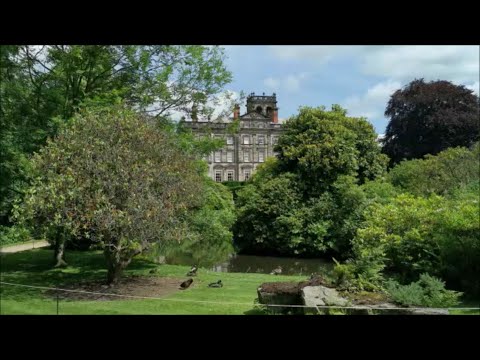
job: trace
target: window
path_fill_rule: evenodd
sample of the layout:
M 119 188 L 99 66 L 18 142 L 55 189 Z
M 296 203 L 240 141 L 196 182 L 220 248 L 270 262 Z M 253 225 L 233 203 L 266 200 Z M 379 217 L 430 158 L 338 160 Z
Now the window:
M 217 182 L 221 182 L 222 180 L 222 171 L 220 170 L 216 170 L 215 173 L 215 181 Z
M 276 145 L 278 141 L 278 137 L 277 136 L 273 136 L 272 139 L 272 144 L 275 145 Z
M 233 136 L 228 136 L 227 139 L 227 145 L 233 145 Z
M 247 135 L 243 137 L 243 144 L 249 144 L 250 137 Z
M 264 152 L 263 150 L 259 150 L 258 157 L 258 161 L 260 162 L 264 162 Z
M 233 151 L 227 151 L 227 162 L 233 162 Z
M 248 155 L 250 155 L 248 150 L 245 150 L 243 156 L 244 154 L 244 162 L 249 162 L 250 160 L 250 156 Z
M 227 181 L 233 181 L 234 179 L 234 172 L 233 170 L 229 170 L 228 172 L 227 170 Z
M 250 177 L 251 173 L 249 169 L 245 169 L 247 170 L 244 170 L 244 180 L 247 181 Z
M 216 151 L 215 154 L 215 162 L 221 162 L 221 151 Z
M 265 141 L 265 139 L 263 135 L 259 135 L 258 138 L 258 144 L 260 145 L 264 145 Z

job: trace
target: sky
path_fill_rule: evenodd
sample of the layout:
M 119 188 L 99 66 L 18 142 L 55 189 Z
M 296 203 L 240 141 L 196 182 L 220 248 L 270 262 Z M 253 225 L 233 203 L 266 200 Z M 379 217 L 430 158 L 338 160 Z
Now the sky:
M 300 106 L 326 106 L 329 110 L 332 104 L 338 104 L 347 109 L 349 116 L 365 116 L 373 125 L 378 134 L 384 133 L 388 120 L 383 115 L 390 95 L 416 78 L 423 78 L 427 81 L 436 80 L 446 80 L 466 87 L 479 94 L 480 46 L 305 46 L 237 46 L 224 46 L 227 57 L 226 65 L 233 74 L 233 82 L 226 86 L 227 91 L 237 94 L 242 92 L 270 95 L 275 92 L 277 96 L 280 120 L 296 114 Z M 245 104 L 242 104 L 241 114 L 245 113 Z

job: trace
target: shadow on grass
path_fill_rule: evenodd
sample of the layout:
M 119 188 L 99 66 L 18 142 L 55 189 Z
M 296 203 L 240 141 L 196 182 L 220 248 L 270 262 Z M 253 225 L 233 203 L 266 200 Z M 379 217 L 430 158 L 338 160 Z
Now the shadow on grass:
M 68 284 L 94 281 L 105 280 L 107 271 L 102 251 L 69 251 L 66 255 L 66 259 L 68 266 L 64 268 L 54 268 L 53 250 L 47 248 L 45 249 L 37 249 L 21 252 L 2 255 L 0 265 L 1 281 L 26 285 L 53 287 L 61 287 Z M 144 259 L 134 259 L 125 272 L 126 275 L 141 274 L 146 273 L 150 270 L 156 268 L 157 264 Z M 25 298 L 26 292 L 38 292 L 44 290 L 3 285 L 1 289 L 2 297 L 7 297 L 13 299 L 18 297 Z

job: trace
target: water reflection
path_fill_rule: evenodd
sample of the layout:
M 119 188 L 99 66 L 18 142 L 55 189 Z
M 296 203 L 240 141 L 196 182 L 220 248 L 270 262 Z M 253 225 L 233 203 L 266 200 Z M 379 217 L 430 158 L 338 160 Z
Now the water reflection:
M 309 275 L 312 273 L 320 273 L 329 272 L 333 267 L 331 263 L 323 259 L 302 259 L 294 258 L 274 257 L 245 255 L 236 255 L 227 260 L 212 267 L 213 271 L 224 272 L 263 273 L 269 274 L 280 265 L 282 268 L 282 274 L 287 275 Z
M 313 273 L 320 274 L 330 272 L 333 267 L 332 262 L 324 259 L 305 259 L 278 257 L 259 256 L 247 255 L 231 255 L 226 259 L 216 261 L 212 260 L 202 263 L 201 259 L 195 259 L 191 256 L 184 254 L 166 255 L 164 263 L 180 265 L 188 265 L 197 264 L 201 267 L 208 268 L 213 271 L 218 272 L 260 273 L 269 274 L 277 267 L 282 266 L 282 275 L 303 275 L 308 276 Z

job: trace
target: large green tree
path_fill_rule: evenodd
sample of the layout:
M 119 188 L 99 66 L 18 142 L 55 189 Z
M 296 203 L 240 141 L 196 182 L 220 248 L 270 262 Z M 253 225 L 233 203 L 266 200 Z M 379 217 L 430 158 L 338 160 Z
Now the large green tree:
M 244 251 L 289 255 L 303 255 L 316 256 L 330 254 L 345 256 L 350 248 L 350 242 L 355 234 L 356 229 L 362 220 L 362 211 L 367 199 L 361 189 L 360 185 L 383 174 L 386 168 L 387 157 L 381 154 L 372 125 L 364 119 L 347 117 L 345 110 L 335 104 L 330 112 L 322 108 L 301 108 L 299 114 L 289 119 L 285 125 L 285 131 L 279 139 L 276 149 L 279 154 L 277 159 L 268 161 L 260 167 L 250 182 L 239 191 L 236 201 L 238 209 L 238 218 L 235 226 L 236 244 Z
M 385 171 L 386 157 L 380 154 L 380 150 L 376 142 L 376 134 L 371 124 L 363 118 L 348 117 L 345 110 L 335 104 L 329 112 L 323 107 L 314 108 L 308 107 L 301 107 L 298 115 L 294 116 L 287 121 L 284 127 L 284 132 L 280 138 L 276 147 L 279 154 L 279 168 L 283 171 L 291 172 L 298 175 L 301 187 L 306 197 L 318 195 L 329 188 L 339 176 L 346 175 L 355 177 L 362 183 L 369 179 L 374 179 Z
M 0 125 L 1 143 L 0 168 L 2 172 L 0 183 L 0 224 L 7 224 L 13 200 L 23 192 L 28 172 L 26 158 L 46 143 L 47 138 L 55 135 L 59 125 L 74 115 L 81 107 L 113 104 L 122 99 L 132 107 L 159 117 L 168 117 L 172 111 L 190 113 L 194 104 L 198 116 L 209 116 L 224 85 L 231 80 L 231 74 L 225 69 L 223 49 L 215 46 L 168 46 L 164 45 L 146 46 L 61 45 L 35 46 L 0 46 L 1 97 L 0 106 L 1 121 Z
M 20 222 L 32 228 L 35 234 L 44 236 L 57 246 L 58 266 L 62 263 L 63 244 L 72 236 L 93 240 L 103 249 L 108 269 L 107 279 L 109 283 L 115 282 L 134 257 L 150 248 L 152 244 L 170 239 L 181 240 L 180 225 L 181 219 L 189 209 L 198 207 L 201 202 L 198 188 L 203 183 L 203 169 L 193 155 L 183 149 L 172 134 L 160 128 L 151 118 L 139 115 L 123 107 L 119 106 L 114 108 L 84 111 L 81 116 L 76 116 L 60 133 L 35 155 L 32 161 L 35 178 L 22 203 L 16 206 L 16 213 Z
M 425 82 L 422 78 L 411 82 L 402 89 L 397 90 L 391 97 L 386 108 L 385 115 L 390 118 L 383 141 L 383 150 L 390 158 L 392 164 L 397 163 L 404 159 L 420 158 L 427 154 L 434 155 L 447 148 L 461 146 L 470 147 L 474 142 L 479 140 L 480 131 L 479 122 L 479 98 L 470 90 L 461 85 L 456 85 L 447 81 L 439 81 Z

